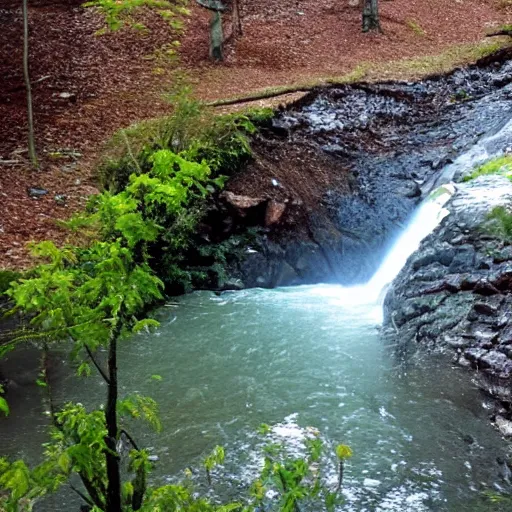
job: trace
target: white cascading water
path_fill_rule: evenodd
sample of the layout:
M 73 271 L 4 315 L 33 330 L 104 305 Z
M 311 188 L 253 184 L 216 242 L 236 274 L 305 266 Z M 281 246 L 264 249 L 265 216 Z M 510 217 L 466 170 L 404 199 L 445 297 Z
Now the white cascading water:
M 363 287 L 367 289 L 368 298 L 373 302 L 378 299 L 382 292 L 395 278 L 406 263 L 409 256 L 418 249 L 421 241 L 435 229 L 449 212 L 444 206 L 456 190 L 453 184 L 448 184 L 439 188 L 423 201 L 413 216 L 406 229 L 399 237 L 377 271 L 369 282 Z
M 366 284 L 349 287 L 335 286 L 315 286 L 311 292 L 316 295 L 321 295 L 330 299 L 339 305 L 346 307 L 366 305 L 373 306 L 375 319 L 380 319 L 382 314 L 382 304 L 387 286 L 393 281 L 405 264 L 410 255 L 417 250 L 422 240 L 432 232 L 449 212 L 444 206 L 456 190 L 453 184 L 446 184 L 434 191 L 424 200 L 410 220 L 407 227 L 394 243 L 390 251 L 374 275 Z
M 372 310 L 372 316 L 379 322 L 382 316 L 382 306 L 387 287 L 395 278 L 406 263 L 410 255 L 417 250 L 422 240 L 432 232 L 449 212 L 444 206 L 455 191 L 455 186 L 451 181 L 455 178 L 459 178 L 477 166 L 494 157 L 502 155 L 504 151 L 512 151 L 512 119 L 506 119 L 497 130 L 481 139 L 471 148 L 460 156 L 451 164 L 447 166 L 434 181 L 434 186 L 438 187 L 424 200 L 410 220 L 407 227 L 394 243 L 390 251 L 374 275 L 366 284 L 349 287 L 323 285 L 314 287 L 310 293 L 323 296 L 343 307 L 358 307 L 366 305 Z

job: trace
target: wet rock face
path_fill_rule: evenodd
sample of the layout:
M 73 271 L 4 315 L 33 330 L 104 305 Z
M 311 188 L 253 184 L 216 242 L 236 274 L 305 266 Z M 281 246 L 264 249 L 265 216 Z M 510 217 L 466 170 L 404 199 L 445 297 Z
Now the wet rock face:
M 411 256 L 386 296 L 384 326 L 388 335 L 398 340 L 402 351 L 413 351 L 422 346 L 437 350 L 452 352 L 461 365 L 477 369 L 479 382 L 486 391 L 499 399 L 512 403 L 512 246 L 491 235 L 488 229 L 488 214 L 496 206 L 510 206 L 512 202 L 512 183 L 502 176 L 486 176 L 459 185 L 447 207 L 450 213 L 433 233 L 423 241 L 419 249 Z
M 512 112 L 512 60 L 471 67 L 418 83 L 402 82 L 346 85 L 314 92 L 280 113 L 274 120 L 272 128 L 260 137 L 266 160 L 262 170 L 282 167 L 282 156 L 299 150 L 308 155 L 317 155 L 318 167 L 315 172 L 328 176 L 321 185 L 310 183 L 316 194 L 313 202 L 297 185 L 298 178 L 284 176 L 270 192 L 259 190 L 253 196 L 286 205 L 268 212 L 260 219 L 265 231 L 259 240 L 258 247 L 232 269 L 233 275 L 249 286 L 271 286 L 323 282 L 336 282 L 347 285 L 366 282 L 374 273 L 389 247 L 391 240 L 399 233 L 422 198 L 434 188 L 442 175 L 449 182 L 459 170 L 449 165 L 484 136 L 499 130 L 507 112 Z M 458 250 L 451 268 L 470 266 L 474 257 L 469 246 Z M 338 185 L 343 171 L 347 174 L 344 187 Z M 245 187 L 241 184 L 234 193 L 245 194 Z M 302 172 L 301 178 L 307 183 L 309 177 Z

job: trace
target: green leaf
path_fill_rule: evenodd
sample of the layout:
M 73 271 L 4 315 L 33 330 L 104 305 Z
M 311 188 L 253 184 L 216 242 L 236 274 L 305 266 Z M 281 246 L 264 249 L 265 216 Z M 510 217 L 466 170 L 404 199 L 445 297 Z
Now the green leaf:
M 161 375 L 160 375 L 155 374 L 151 376 L 151 379 L 157 381 L 162 381 L 163 379 Z
M 350 447 L 346 445 L 341 445 L 341 444 L 336 447 L 336 454 L 337 456 L 340 460 L 344 460 L 349 458 L 353 456 L 353 453 Z
M 210 471 L 217 465 L 224 463 L 225 453 L 223 447 L 217 445 L 210 454 L 204 461 L 204 465 L 207 470 Z
M 271 431 L 271 427 L 267 424 L 263 423 L 259 426 L 258 430 L 258 434 L 259 433 L 262 435 L 268 435 Z
M 86 362 L 84 362 L 79 365 L 77 372 L 78 376 L 84 376 L 88 377 L 90 376 L 92 371 L 91 368 L 90 364 Z
M 132 329 L 133 332 L 136 333 L 141 332 L 139 331 L 145 330 L 149 332 L 152 328 L 157 328 L 161 325 L 160 324 L 159 322 L 153 319 L 144 319 L 136 322 Z
M 4 413 L 6 417 L 7 416 L 8 416 L 10 411 L 9 408 L 7 401 L 4 398 L 0 397 L 0 412 Z
M 57 463 L 60 468 L 63 472 L 67 474 L 69 471 L 71 467 L 71 459 L 68 453 L 67 452 L 63 452 L 59 457 Z

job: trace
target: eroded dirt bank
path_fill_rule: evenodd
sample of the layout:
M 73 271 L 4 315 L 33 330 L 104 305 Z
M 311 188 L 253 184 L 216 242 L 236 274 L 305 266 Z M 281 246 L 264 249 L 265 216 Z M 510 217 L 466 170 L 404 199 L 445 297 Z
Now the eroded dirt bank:
M 208 232 L 209 237 L 224 239 L 242 232 L 249 226 L 261 228 L 257 238 L 241 260 L 231 260 L 231 278 L 226 285 L 247 286 L 274 286 L 324 281 L 348 284 L 364 282 L 372 275 L 396 234 L 400 231 L 418 202 L 431 191 L 442 170 L 485 135 L 501 126 L 510 116 L 512 71 L 509 50 L 464 69 L 416 83 L 394 82 L 371 85 L 365 83 L 315 91 L 280 113 L 256 140 L 254 161 L 228 183 Z

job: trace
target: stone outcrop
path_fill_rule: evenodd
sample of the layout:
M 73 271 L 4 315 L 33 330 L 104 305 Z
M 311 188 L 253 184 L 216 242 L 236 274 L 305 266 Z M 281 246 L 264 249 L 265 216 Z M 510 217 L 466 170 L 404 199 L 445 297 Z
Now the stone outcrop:
M 479 371 L 475 374 L 482 388 L 494 397 L 508 404 L 512 404 L 512 245 L 493 233 L 493 221 L 489 219 L 489 212 L 500 206 L 510 209 L 512 202 L 512 184 L 505 176 L 480 176 L 469 182 L 456 185 L 456 192 L 446 207 L 450 212 L 435 231 L 423 241 L 420 247 L 410 258 L 388 291 L 385 301 L 385 333 L 397 340 L 401 351 L 409 352 L 421 347 L 453 353 L 456 362 Z
M 283 109 L 253 143 L 254 158 L 247 168 L 231 177 L 221 198 L 211 233 L 222 227 L 221 239 L 233 233 L 237 236 L 249 227 L 260 231 L 242 258 L 230 262 L 229 277 L 249 288 L 329 282 L 351 285 L 367 282 L 377 269 L 395 236 L 400 233 L 417 205 L 439 182 L 440 176 L 449 182 L 460 170 L 450 165 L 482 139 L 499 130 L 512 98 L 512 60 L 502 60 L 498 58 L 417 83 L 403 82 L 346 85 L 314 91 L 295 104 Z M 460 252 L 457 259 L 472 258 L 470 248 L 467 253 Z

